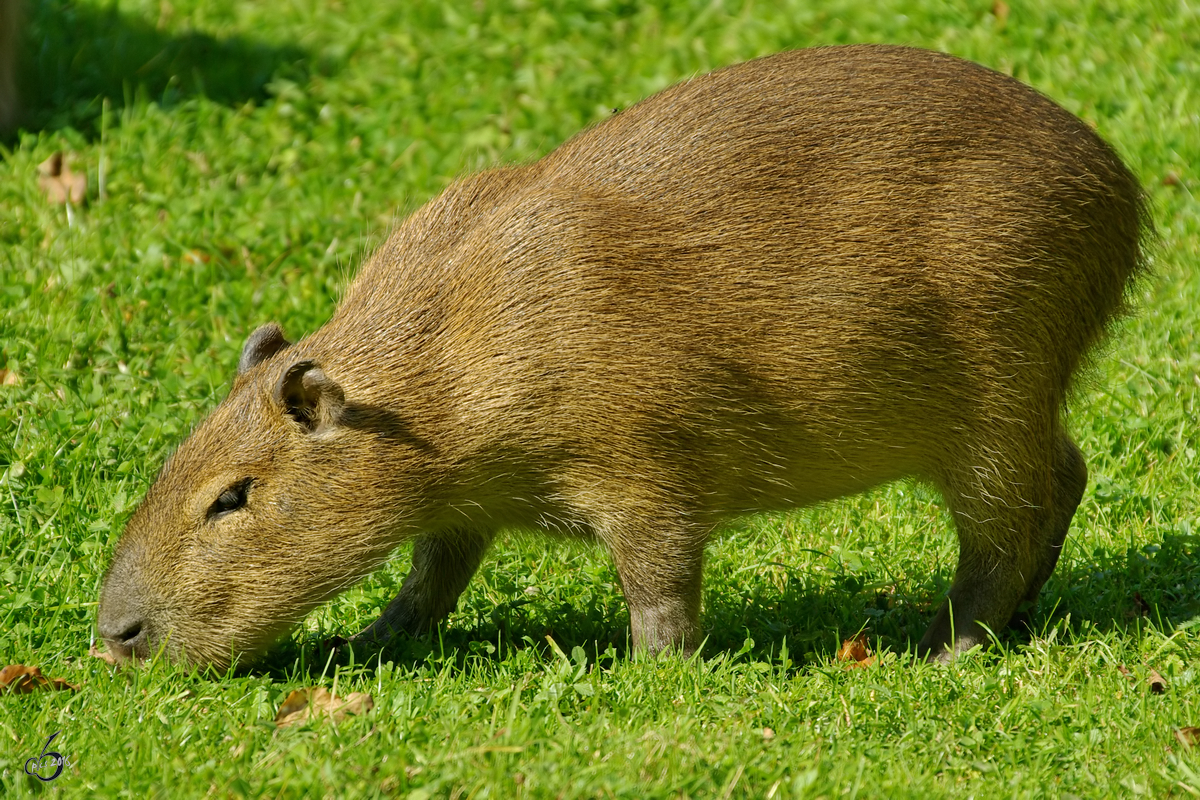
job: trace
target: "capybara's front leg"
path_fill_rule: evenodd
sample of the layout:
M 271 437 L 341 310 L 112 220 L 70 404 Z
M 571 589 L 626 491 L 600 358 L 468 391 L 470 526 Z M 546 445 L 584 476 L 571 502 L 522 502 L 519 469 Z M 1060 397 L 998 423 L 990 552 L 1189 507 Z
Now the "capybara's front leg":
M 414 546 L 411 570 L 396 597 L 377 620 L 353 638 L 355 642 L 382 643 L 401 632 L 414 635 L 428 631 L 453 611 L 460 595 L 478 568 L 493 538 L 490 533 L 454 531 L 448 533 L 427 535 L 417 540 Z
M 701 640 L 699 622 L 702 583 L 703 537 L 686 534 L 675 536 L 658 531 L 641 536 L 625 535 L 609 547 L 615 562 L 630 616 L 632 644 L 635 648 L 653 654 L 669 651 L 679 651 L 686 655 L 695 651 Z

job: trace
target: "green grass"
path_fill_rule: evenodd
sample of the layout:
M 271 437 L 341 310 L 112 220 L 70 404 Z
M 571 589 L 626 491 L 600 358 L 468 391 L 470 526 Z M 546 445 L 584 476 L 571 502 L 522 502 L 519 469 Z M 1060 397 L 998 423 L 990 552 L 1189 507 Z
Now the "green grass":
M 172 3 L 47 0 L 32 7 L 23 60 L 28 124 L 0 150 L 0 366 L 19 380 L 0 388 L 0 664 L 27 663 L 82 685 L 79 691 L 0 697 L 0 795 L 23 796 L 42 789 L 23 769 L 49 737 L 72 764 L 50 787 L 71 796 L 726 797 L 1194 796 L 1200 793 L 1200 756 L 1175 740 L 1176 727 L 1200 725 L 1200 274 L 1200 7 L 1191 1 L 1012 2 L 1003 24 L 985 3 L 881 0 L 823 3 L 554 3 L 176 0 Z M 190 675 L 164 664 L 117 672 L 87 656 L 100 580 L 121 527 L 166 455 L 226 389 L 245 334 L 270 318 L 298 336 L 326 320 L 348 275 L 394 221 L 471 168 L 538 157 L 581 127 L 693 73 L 785 48 L 850 41 L 888 41 L 943 49 L 1018 76 L 1097 126 L 1147 184 L 1162 239 L 1154 274 L 1069 414 L 1092 476 L 1058 571 L 1046 588 L 1033 639 L 1003 635 L 995 648 L 939 669 L 906 658 L 948 585 L 957 551 L 936 495 L 906 484 L 810 510 L 738 522 L 711 549 L 704 600 L 708 644 L 692 661 L 631 658 L 615 572 L 601 551 L 535 537 L 511 538 L 496 548 L 442 632 L 369 664 L 321 661 L 321 639 L 366 625 L 399 586 L 407 554 L 310 618 L 259 670 L 220 677 Z M 290 689 L 312 684 L 374 694 L 371 715 L 277 731 L 273 714 Z M 88 204 L 69 213 L 41 198 L 35 167 L 58 149 L 89 175 Z M 884 656 L 877 667 L 846 672 L 833 661 L 839 641 L 863 628 Z M 1168 679 L 1165 694 L 1148 691 L 1151 668 Z

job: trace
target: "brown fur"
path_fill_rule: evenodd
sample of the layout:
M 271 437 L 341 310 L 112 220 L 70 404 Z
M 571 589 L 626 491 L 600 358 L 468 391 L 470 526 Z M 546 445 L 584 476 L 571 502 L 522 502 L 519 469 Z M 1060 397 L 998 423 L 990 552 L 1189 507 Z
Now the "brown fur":
M 597 538 L 613 555 L 629 608 L 634 642 L 653 651 L 697 644 L 703 549 L 714 528 L 732 515 L 795 508 L 911 475 L 939 487 L 955 519 L 962 555 L 949 597 L 918 647 L 940 659 L 987 640 L 1050 576 L 1086 480 L 1086 467 L 1058 418 L 1073 375 L 1115 315 L 1141 264 L 1149 223 L 1137 182 L 1109 147 L 1076 118 L 1013 79 L 944 55 L 898 47 L 860 46 L 790 51 L 681 83 L 577 136 L 537 163 L 466 177 L 409 218 L 362 268 L 330 323 L 290 346 L 272 325 L 249 338 L 230 395 L 174 454 L 126 530 L 103 589 L 98 627 L 112 650 L 129 657 L 155 653 L 216 665 L 255 655 L 310 610 L 373 570 L 402 542 L 414 541 L 413 571 L 367 639 L 426 629 L 449 613 L 498 530 L 528 527 Z M 217 497 L 249 478 L 244 508 L 210 516 Z

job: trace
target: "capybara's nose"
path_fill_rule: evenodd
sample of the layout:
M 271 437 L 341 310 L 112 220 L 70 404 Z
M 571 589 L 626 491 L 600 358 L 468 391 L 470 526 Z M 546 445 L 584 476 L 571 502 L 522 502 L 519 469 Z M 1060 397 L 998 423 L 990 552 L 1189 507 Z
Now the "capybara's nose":
M 110 654 L 120 660 L 126 660 L 136 657 L 143 657 L 147 646 L 147 630 L 141 615 L 135 612 L 115 613 L 107 613 L 102 606 L 98 621 L 98 630 Z

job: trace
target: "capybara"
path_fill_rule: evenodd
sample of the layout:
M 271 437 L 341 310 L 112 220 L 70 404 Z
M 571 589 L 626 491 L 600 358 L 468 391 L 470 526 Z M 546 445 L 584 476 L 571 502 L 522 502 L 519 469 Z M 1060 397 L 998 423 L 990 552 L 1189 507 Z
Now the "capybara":
M 895 46 L 843 46 L 783 52 L 682 82 L 586 130 L 535 163 L 466 176 L 409 217 L 363 265 L 329 323 L 293 344 L 271 323 L 248 336 L 228 395 L 168 460 L 119 542 L 101 593 L 98 630 L 117 657 L 154 656 L 218 667 L 251 660 L 309 611 L 379 567 L 400 543 L 413 543 L 412 571 L 380 618 L 358 636 L 370 642 L 426 630 L 448 614 L 500 530 L 533 529 L 598 540 L 615 560 L 636 648 L 690 650 L 698 644 L 703 552 L 713 530 L 732 516 L 791 509 L 910 476 L 938 488 L 952 514 L 961 550 L 952 588 L 916 650 L 940 660 L 987 641 L 1051 575 L 1087 478 L 1084 460 L 1059 419 L 1072 379 L 1125 302 L 1145 262 L 1152 227 L 1138 182 L 1110 147 L 1076 117 L 1010 77 L 947 55 Z

